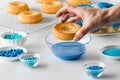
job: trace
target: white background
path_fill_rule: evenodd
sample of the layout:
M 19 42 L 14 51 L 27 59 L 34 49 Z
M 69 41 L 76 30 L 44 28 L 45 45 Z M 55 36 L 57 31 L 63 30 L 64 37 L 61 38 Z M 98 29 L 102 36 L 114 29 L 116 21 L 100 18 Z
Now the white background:
M 116 44 L 120 44 L 120 34 L 115 34 L 108 36 L 102 36 L 102 37 L 94 35 L 90 35 L 92 36 L 92 40 L 88 46 L 87 44 L 87 51 L 83 57 L 78 60 L 74 61 L 68 61 L 62 60 L 53 55 L 53 54 L 45 43 L 44 38 L 47 33 L 51 32 L 51 27 L 54 25 L 49 25 L 49 26 L 34 33 L 28 35 L 28 39 L 25 46 L 24 47 L 30 52 L 37 52 L 43 55 L 40 64 L 37 68 L 33 69 L 28 68 L 22 65 L 19 61 L 15 62 L 7 62 L 0 60 L 0 80 L 94 80 L 96 79 L 89 78 L 85 73 L 83 68 L 83 64 L 86 62 L 95 61 L 101 61 L 105 63 L 106 64 L 106 68 L 102 77 L 97 80 L 120 80 L 120 62 L 118 61 L 111 60 L 104 57 L 102 55 L 99 49 L 106 45 L 111 45 L 111 44 L 115 45 Z M 0 0 L 0 6 L 5 6 L 8 1 L 13 1 L 11 0 Z M 0 34 L 1 34 L 9 30 L 2 27 L 0 27 Z M 3 46 L 1 42 L 1 47 Z M 120 0 L 116 0 L 118 1 Z

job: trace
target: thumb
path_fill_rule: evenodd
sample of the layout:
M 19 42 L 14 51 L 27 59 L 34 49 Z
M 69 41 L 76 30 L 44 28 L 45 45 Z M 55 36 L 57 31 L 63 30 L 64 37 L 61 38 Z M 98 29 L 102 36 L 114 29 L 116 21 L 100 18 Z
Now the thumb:
M 90 25 L 88 26 L 84 26 L 79 30 L 78 30 L 73 39 L 74 41 L 78 41 L 79 40 L 83 37 L 91 30 L 91 26 Z

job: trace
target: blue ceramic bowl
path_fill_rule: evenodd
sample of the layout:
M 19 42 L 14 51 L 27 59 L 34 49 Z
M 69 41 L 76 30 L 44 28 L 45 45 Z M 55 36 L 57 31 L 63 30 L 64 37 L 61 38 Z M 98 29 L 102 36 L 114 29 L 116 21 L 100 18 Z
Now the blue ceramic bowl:
M 80 41 L 76 42 L 72 41 L 73 40 L 67 41 L 60 40 L 54 37 L 53 34 L 48 34 L 47 36 L 46 34 L 45 41 L 47 44 L 48 44 L 54 55 L 61 59 L 68 60 L 75 60 L 81 57 L 86 51 L 86 44 L 88 44 L 91 40 L 91 36 L 87 35 L 83 37 Z

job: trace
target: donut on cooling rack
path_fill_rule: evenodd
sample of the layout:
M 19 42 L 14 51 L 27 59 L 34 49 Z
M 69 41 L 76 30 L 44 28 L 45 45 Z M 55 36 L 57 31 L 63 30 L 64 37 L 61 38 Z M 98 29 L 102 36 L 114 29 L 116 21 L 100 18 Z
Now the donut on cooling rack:
M 36 11 L 23 11 L 25 12 L 21 12 L 18 16 L 18 21 L 22 22 L 20 23 L 29 24 L 37 23 L 41 21 L 42 21 L 43 17 L 42 19 L 42 14 Z
M 46 1 L 57 1 L 55 0 L 35 0 L 36 2 L 41 3 L 45 2 Z
M 17 1 L 15 2 L 9 2 L 6 7 L 6 11 L 11 14 L 18 14 L 24 11 L 29 11 L 29 7 L 28 7 L 27 3 L 23 2 L 19 2 Z
M 66 22 L 64 23 L 58 23 L 55 25 L 54 26 L 52 29 L 53 35 L 57 38 L 63 40 L 72 40 L 75 34 L 81 27 L 81 26 L 71 22 Z
M 75 6 L 82 4 L 86 4 L 90 3 L 90 0 L 66 0 L 66 3 L 70 5 Z
M 49 14 L 55 14 L 59 9 L 63 7 L 63 4 L 59 1 L 45 1 L 47 2 L 43 2 L 41 6 L 41 11 L 42 11 Z

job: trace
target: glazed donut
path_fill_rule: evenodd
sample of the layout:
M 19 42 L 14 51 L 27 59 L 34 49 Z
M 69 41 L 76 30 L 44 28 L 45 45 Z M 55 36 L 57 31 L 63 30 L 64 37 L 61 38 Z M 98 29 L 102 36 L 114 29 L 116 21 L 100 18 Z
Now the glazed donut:
M 29 11 L 29 7 L 28 7 L 27 3 L 23 2 L 9 2 L 6 7 L 6 11 L 11 14 L 18 14 L 24 11 Z
M 54 26 L 52 29 L 52 32 L 55 37 L 61 40 L 72 40 L 75 34 L 75 33 L 82 27 L 74 23 L 70 22 L 66 22 L 64 23 L 58 23 L 55 25 Z
M 66 3 L 70 5 L 75 6 L 82 4 L 87 4 L 91 1 L 87 0 L 66 0 Z
M 46 13 L 51 14 L 55 14 L 59 9 L 63 7 L 63 4 L 59 1 L 45 1 L 47 2 L 43 2 L 41 6 L 41 10 Z
M 20 23 L 29 24 L 36 23 L 42 21 L 42 14 L 36 11 L 23 11 L 25 12 L 21 12 L 18 16 L 18 21 L 22 22 Z
M 57 1 L 55 0 L 35 0 L 36 2 L 41 3 L 45 2 L 46 1 Z

